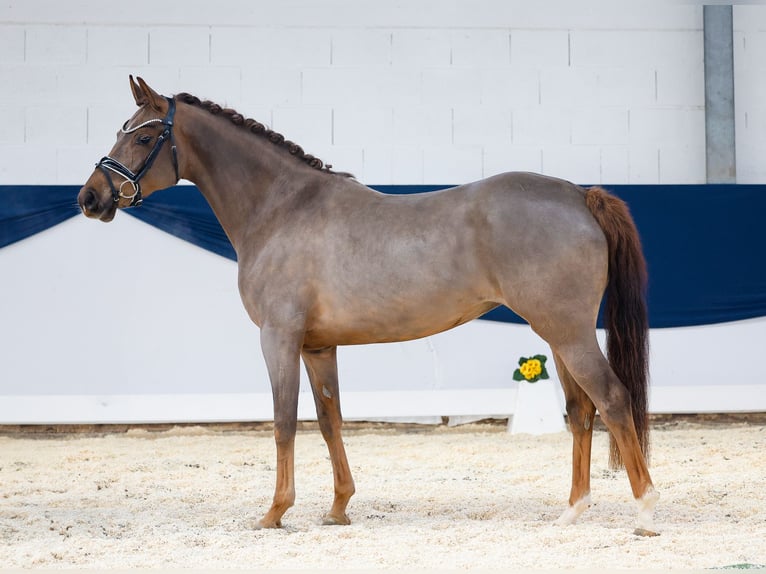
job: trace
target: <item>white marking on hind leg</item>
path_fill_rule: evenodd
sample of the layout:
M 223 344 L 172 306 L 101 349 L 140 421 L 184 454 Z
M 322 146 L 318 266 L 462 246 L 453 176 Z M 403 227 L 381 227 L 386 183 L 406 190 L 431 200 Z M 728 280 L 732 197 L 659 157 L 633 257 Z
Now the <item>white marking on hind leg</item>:
M 555 524 L 564 526 L 574 524 L 579 517 L 591 504 L 591 498 L 590 493 L 586 493 L 583 497 L 567 508 L 564 511 L 559 518 L 555 520 Z
M 651 485 L 641 498 L 637 499 L 637 502 L 639 510 L 637 518 L 637 526 L 635 530 L 635 534 L 646 536 L 655 536 L 659 534 L 654 530 L 653 517 L 654 509 L 659 499 L 659 494 Z

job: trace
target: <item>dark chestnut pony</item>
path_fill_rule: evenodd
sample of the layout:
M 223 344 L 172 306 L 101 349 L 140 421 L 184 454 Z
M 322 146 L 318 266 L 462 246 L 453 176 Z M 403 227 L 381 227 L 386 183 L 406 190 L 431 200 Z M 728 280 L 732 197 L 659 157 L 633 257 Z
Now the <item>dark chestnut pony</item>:
M 284 513 L 294 502 L 294 447 L 299 389 L 299 362 L 302 357 L 311 381 L 321 431 L 328 446 L 334 474 L 334 501 L 324 523 L 349 524 L 346 507 L 355 490 L 341 435 L 341 419 L 336 358 L 336 346 L 410 340 L 438 333 L 471 320 L 502 304 L 512 309 L 549 343 L 566 397 L 566 407 L 573 436 L 573 472 L 569 505 L 558 522 L 572 524 L 590 504 L 590 468 L 593 425 L 596 409 L 613 437 L 612 463 L 624 463 L 639 510 L 637 533 L 653 534 L 652 517 L 657 498 L 647 467 L 647 319 L 644 295 L 647 274 L 638 235 L 625 203 L 600 188 L 584 189 L 566 181 L 529 173 L 508 173 L 442 191 L 402 196 L 381 194 L 338 172 L 256 121 L 185 93 L 169 98 L 157 94 L 141 78 L 129 80 L 138 110 L 124 125 L 109 156 L 104 157 L 77 196 L 85 216 L 111 222 L 118 208 L 140 205 L 145 197 L 184 178 L 196 184 L 211 206 L 237 253 L 241 299 L 252 321 L 260 327 L 261 345 L 272 385 L 277 459 L 274 503 L 257 524 L 262 527 L 279 527 Z M 594 334 L 599 304 L 606 291 L 607 361 Z

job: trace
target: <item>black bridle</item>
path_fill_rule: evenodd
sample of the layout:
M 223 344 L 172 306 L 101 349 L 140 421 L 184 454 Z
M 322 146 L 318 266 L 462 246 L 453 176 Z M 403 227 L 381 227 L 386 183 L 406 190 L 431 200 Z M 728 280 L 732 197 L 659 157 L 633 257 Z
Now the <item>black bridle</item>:
M 164 119 L 157 118 L 146 121 L 135 127 L 128 127 L 127 120 L 121 129 L 123 134 L 130 134 L 147 125 L 154 123 L 160 123 L 164 126 L 164 130 L 158 138 L 153 147 L 138 170 L 134 172 L 119 161 L 109 156 L 103 157 L 96 165 L 104 174 L 109 184 L 114 202 L 118 203 L 121 198 L 131 201 L 127 207 L 141 206 L 143 199 L 141 193 L 140 181 L 152 166 L 166 141 L 170 140 L 172 159 L 177 182 L 180 178 L 177 157 L 177 152 L 172 129 L 176 107 L 175 99 L 166 97 L 168 104 L 168 110 Z M 109 172 L 116 173 L 126 180 L 116 189 Z M 123 195 L 122 188 L 128 181 L 133 188 L 133 195 Z

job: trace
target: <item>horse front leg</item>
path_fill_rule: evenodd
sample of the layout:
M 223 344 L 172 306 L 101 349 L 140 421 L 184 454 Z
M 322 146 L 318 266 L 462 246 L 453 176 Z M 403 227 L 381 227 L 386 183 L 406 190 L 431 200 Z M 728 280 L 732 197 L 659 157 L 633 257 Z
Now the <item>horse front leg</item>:
M 261 330 L 261 346 L 268 370 L 272 389 L 274 408 L 274 432 L 277 454 L 275 491 L 272 505 L 266 514 L 255 524 L 256 528 L 278 528 L 282 526 L 281 521 L 283 515 L 295 502 L 294 457 L 294 446 L 297 427 L 297 413 L 300 377 L 299 355 L 304 332 L 297 330 L 264 326 Z
M 330 347 L 315 351 L 303 351 L 302 355 L 311 383 L 320 429 L 329 451 L 334 477 L 334 501 L 330 512 L 325 515 L 323 521 L 324 525 L 346 525 L 351 523 L 346 513 L 346 507 L 355 490 L 354 484 L 341 435 L 342 417 L 340 407 L 337 367 L 337 347 Z

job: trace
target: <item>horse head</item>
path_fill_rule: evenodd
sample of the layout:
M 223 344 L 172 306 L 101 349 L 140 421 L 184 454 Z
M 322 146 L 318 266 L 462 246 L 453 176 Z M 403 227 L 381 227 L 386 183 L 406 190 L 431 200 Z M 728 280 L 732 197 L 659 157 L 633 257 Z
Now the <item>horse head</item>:
M 179 180 L 178 167 L 173 130 L 175 111 L 175 100 L 157 94 L 140 76 L 136 82 L 130 75 L 130 87 L 139 110 L 117 131 L 117 140 L 112 150 L 97 163 L 94 171 L 78 194 L 78 204 L 86 216 L 108 222 L 113 219 L 118 208 L 139 206 L 145 197 L 157 190 L 172 186 Z

